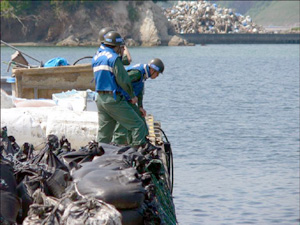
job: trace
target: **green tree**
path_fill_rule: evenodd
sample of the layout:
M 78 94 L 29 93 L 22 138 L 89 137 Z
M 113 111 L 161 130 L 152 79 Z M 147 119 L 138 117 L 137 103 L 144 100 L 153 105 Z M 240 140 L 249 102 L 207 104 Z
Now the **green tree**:
M 127 7 L 128 15 L 131 22 L 136 21 L 139 19 L 139 14 L 137 10 L 136 11 L 136 7 L 135 9 L 130 1 Z
M 13 10 L 14 10 L 12 5 L 10 4 L 8 0 L 5 0 L 1 1 L 1 17 L 9 18 L 13 12 Z
M 41 5 L 48 5 L 49 3 L 49 1 L 22 1 L 18 0 L 12 1 L 6 0 L 2 0 L 1 3 L 1 16 L 4 16 L 9 18 L 12 17 L 16 17 L 21 18 L 24 16 L 36 14 L 38 9 Z

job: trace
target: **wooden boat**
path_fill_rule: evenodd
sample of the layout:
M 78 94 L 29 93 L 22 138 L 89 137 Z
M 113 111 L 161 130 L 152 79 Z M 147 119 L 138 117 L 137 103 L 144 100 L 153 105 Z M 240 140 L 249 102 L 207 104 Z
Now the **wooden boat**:
M 12 70 L 12 75 L 15 79 L 15 83 L 12 86 L 12 92 L 16 97 L 23 98 L 34 99 L 43 98 L 50 99 L 52 98 L 52 94 L 74 89 L 79 90 L 86 90 L 88 89 L 93 90 L 95 89 L 93 81 L 93 72 L 90 64 L 77 64 L 79 65 L 66 66 L 43 68 L 32 68 L 28 69 L 24 68 L 16 68 Z
M 23 52 L 11 45 L 1 40 L 1 43 L 16 50 L 16 53 L 12 54 L 8 69 L 8 71 L 12 65 L 12 73 L 11 77 L 7 79 L 1 78 L 1 87 L 9 93 L 18 98 L 36 99 L 41 98 L 50 99 L 52 98 L 52 94 L 74 89 L 79 90 L 88 90 L 86 89 L 94 90 L 93 75 L 91 64 L 77 64 L 80 60 L 92 57 L 84 57 L 76 61 L 73 65 L 50 67 L 44 67 L 43 63 L 40 61 Z M 24 56 L 24 55 L 40 63 L 40 65 L 30 65 Z

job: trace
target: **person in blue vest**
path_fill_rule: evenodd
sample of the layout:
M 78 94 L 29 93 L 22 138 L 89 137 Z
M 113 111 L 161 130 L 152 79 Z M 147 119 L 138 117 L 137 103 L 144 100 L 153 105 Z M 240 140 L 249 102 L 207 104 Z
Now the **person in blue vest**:
M 138 98 L 137 104 L 131 104 L 131 106 L 137 114 L 138 114 L 145 124 L 147 126 L 145 118 L 147 114 L 143 106 L 144 84 L 147 79 L 156 79 L 159 75 L 159 73 L 163 73 L 164 69 L 164 65 L 162 61 L 158 58 L 154 58 L 147 64 L 138 64 L 131 66 L 126 67 L 126 71 L 127 71 L 131 81 L 133 88 L 134 93 Z M 112 142 L 118 145 L 127 145 L 132 142 L 132 138 L 131 132 L 121 125 L 122 124 L 117 123 L 114 133 L 113 137 Z M 149 134 L 147 129 L 147 135 Z
M 132 61 L 130 53 L 128 49 L 125 44 L 121 46 L 123 49 L 122 61 L 123 65 L 127 66 L 130 65 L 131 61 Z M 116 31 L 113 28 L 109 27 L 106 27 L 102 28 L 99 32 L 99 40 L 101 44 L 100 45 L 100 49 L 104 41 L 104 37 L 107 33 L 111 31 Z
M 123 50 L 122 45 L 124 45 L 124 41 L 120 34 L 115 31 L 109 31 L 104 37 L 103 48 L 100 47 L 92 60 L 92 65 L 95 83 L 95 89 L 98 93 L 96 101 L 98 112 L 98 122 L 99 126 L 98 131 L 97 141 L 104 143 L 111 143 L 113 133 L 117 122 L 120 124 L 132 133 L 132 146 L 137 149 L 141 148 L 151 151 L 151 149 L 156 149 L 156 147 L 150 144 L 146 137 L 147 135 L 147 128 L 144 122 L 136 112 L 131 105 L 137 103 L 137 98 L 134 93 L 130 78 L 122 63 L 120 58 L 123 54 Z

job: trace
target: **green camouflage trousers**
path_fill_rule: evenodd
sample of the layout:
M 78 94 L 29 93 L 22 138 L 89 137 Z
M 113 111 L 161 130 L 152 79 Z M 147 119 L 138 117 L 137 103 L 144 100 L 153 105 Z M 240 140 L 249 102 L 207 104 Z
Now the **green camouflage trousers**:
M 133 139 L 132 138 L 132 133 L 131 131 L 127 129 L 118 122 L 117 121 L 116 126 L 113 136 L 112 142 L 121 145 L 125 145 L 132 144 Z M 146 132 L 146 136 L 149 134 L 147 124 L 145 118 L 143 117 L 142 116 L 137 105 L 130 104 L 130 105 L 133 109 L 139 116 L 143 121 L 147 129 Z
M 117 122 L 127 130 L 131 132 L 132 145 L 140 145 L 145 143 L 147 139 L 145 139 L 148 134 L 148 129 L 144 121 L 136 112 L 131 105 L 131 103 L 127 102 L 123 96 L 117 95 L 116 99 L 113 98 L 113 95 L 109 94 L 98 94 L 97 97 L 96 102 L 98 110 L 98 125 L 99 123 L 97 142 L 110 143 L 112 140 L 112 138 Z

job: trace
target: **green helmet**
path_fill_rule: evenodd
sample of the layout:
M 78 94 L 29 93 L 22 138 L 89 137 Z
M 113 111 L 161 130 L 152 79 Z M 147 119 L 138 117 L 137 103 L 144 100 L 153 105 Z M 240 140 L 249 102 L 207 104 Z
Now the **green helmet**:
M 114 31 L 114 29 L 110 27 L 104 27 L 106 28 L 102 28 L 99 32 L 99 38 L 101 42 L 102 44 L 104 40 L 104 37 L 108 32 L 113 31 Z
M 149 66 L 155 70 L 161 73 L 163 73 L 164 69 L 164 65 L 162 61 L 158 58 L 156 58 L 152 59 L 149 63 Z
M 112 31 L 108 32 L 105 36 L 104 34 L 104 39 L 103 43 L 106 45 L 115 46 L 120 46 L 124 45 L 124 41 L 120 34 L 118 32 L 114 31 Z

